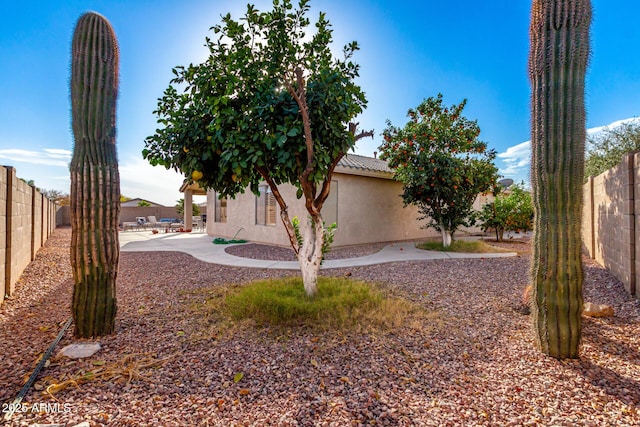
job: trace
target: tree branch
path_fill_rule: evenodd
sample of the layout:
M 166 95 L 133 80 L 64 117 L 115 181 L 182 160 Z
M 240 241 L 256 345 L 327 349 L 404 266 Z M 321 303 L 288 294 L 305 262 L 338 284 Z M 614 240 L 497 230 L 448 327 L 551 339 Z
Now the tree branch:
M 319 212 L 320 211 L 330 192 L 330 188 L 332 176 L 335 168 L 341 159 L 344 157 L 345 153 L 341 152 L 334 160 L 330 166 L 325 179 L 321 190 L 319 195 L 315 198 L 314 203 Z
M 288 91 L 298 104 L 303 122 L 304 135 L 307 154 L 307 162 L 304 170 L 300 176 L 300 184 L 306 201 L 305 205 L 310 215 L 315 216 L 319 214 L 318 210 L 314 204 L 316 189 L 315 184 L 308 178 L 314 170 L 314 163 L 315 163 L 313 142 L 309 112 L 308 106 L 306 100 L 306 92 L 303 71 L 300 67 L 296 67 L 294 71 L 296 87 L 291 83 L 291 79 L 287 79 L 285 83 Z
M 369 137 L 373 138 L 374 136 L 374 130 L 367 131 L 363 131 L 356 135 L 357 128 L 359 124 L 360 123 L 352 123 L 354 122 L 348 124 L 349 131 L 354 137 L 355 141 L 357 141 L 365 137 Z
M 300 249 L 297 239 L 295 235 L 295 231 L 288 215 L 288 207 L 277 186 L 277 185 L 270 176 L 268 170 L 263 167 L 256 167 L 256 169 L 269 186 L 280 208 L 280 215 L 292 247 L 296 255 L 299 253 Z

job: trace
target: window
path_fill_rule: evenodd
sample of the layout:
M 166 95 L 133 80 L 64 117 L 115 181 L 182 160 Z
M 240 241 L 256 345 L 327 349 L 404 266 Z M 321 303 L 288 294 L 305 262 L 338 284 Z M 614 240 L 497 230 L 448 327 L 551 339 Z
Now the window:
M 216 192 L 215 197 L 214 220 L 214 222 L 221 223 L 227 223 L 227 198 L 220 199 L 218 194 Z
M 276 226 L 276 201 L 271 189 L 267 186 L 264 185 L 259 187 L 260 194 L 256 199 L 256 225 Z

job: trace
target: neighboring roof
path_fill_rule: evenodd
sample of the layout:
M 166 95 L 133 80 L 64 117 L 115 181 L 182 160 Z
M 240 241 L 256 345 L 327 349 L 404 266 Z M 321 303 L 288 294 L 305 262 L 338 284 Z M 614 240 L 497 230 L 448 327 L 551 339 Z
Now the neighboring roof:
M 121 206 L 126 207 L 137 207 L 139 202 L 143 201 L 148 203 L 153 207 L 164 207 L 164 205 L 150 201 L 145 199 L 138 198 L 134 198 L 121 203 Z
M 358 175 L 371 176 L 385 178 L 391 178 L 393 174 L 393 170 L 388 165 L 386 161 L 376 158 L 368 157 L 350 153 L 345 155 L 338 163 L 336 168 L 336 172 Z

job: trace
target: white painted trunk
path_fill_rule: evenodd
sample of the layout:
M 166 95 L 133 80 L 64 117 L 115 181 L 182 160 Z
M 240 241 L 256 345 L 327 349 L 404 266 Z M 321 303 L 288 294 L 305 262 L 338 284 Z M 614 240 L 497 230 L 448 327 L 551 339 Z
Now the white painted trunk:
M 302 231 L 303 243 L 298 254 L 298 260 L 300 264 L 304 287 L 307 296 L 312 297 L 316 295 L 317 291 L 317 279 L 322 257 L 322 248 L 324 229 L 321 217 L 319 217 L 314 221 L 310 219 L 306 223 Z
M 452 238 L 451 240 L 451 235 L 448 231 L 443 228 L 441 228 L 442 230 L 442 244 L 445 248 L 450 246 L 451 244 Z

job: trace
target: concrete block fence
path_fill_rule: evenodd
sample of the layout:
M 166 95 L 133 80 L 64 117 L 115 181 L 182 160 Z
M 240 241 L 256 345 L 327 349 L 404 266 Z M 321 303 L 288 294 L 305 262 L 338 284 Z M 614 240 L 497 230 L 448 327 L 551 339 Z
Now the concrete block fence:
M 21 179 L 17 178 L 15 168 L 8 166 L 0 166 L 0 263 L 0 305 L 6 297 L 14 294 L 17 281 L 28 264 L 34 259 L 37 252 L 44 244 L 56 227 L 56 219 L 57 205 L 45 197 L 41 193 Z
M 640 297 L 640 152 L 626 154 L 618 165 L 596 177 L 590 177 L 583 187 L 584 201 L 582 224 L 584 250 L 588 255 L 609 270 L 620 280 L 631 295 Z M 6 296 L 14 295 L 16 283 L 23 271 L 58 225 L 69 225 L 68 209 L 61 209 L 34 188 L 16 176 L 16 170 L 9 166 L 0 166 L 0 263 L 0 305 Z M 135 217 L 154 215 L 158 218 L 176 216 L 175 207 L 122 208 L 121 221 L 135 221 Z
M 640 152 L 626 154 L 619 164 L 598 176 L 589 178 L 583 187 L 584 201 L 582 224 L 584 249 L 589 256 L 605 267 L 622 282 L 629 293 L 638 297 L 640 293 L 640 246 Z

